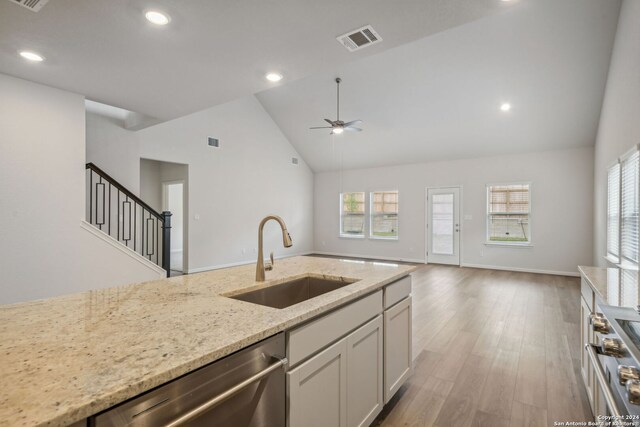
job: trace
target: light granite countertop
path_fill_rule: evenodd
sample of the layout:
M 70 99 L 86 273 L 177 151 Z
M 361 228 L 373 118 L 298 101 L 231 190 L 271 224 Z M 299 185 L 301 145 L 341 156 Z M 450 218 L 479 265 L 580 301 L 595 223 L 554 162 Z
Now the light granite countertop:
M 640 303 L 640 299 L 638 285 L 638 271 L 616 268 L 610 268 L 587 266 L 579 266 L 579 270 L 582 276 L 589 285 L 595 292 L 597 297 L 603 304 L 612 306 L 636 308 Z
M 270 336 L 373 291 L 414 271 L 413 266 L 300 256 L 277 261 L 274 270 L 267 273 L 267 281 L 259 284 L 254 281 L 255 264 L 143 283 L 92 291 L 38 301 L 0 306 L 0 426 L 62 426 L 80 420 Z M 223 297 L 311 274 L 339 278 L 359 279 L 356 283 L 284 309 L 277 309 Z

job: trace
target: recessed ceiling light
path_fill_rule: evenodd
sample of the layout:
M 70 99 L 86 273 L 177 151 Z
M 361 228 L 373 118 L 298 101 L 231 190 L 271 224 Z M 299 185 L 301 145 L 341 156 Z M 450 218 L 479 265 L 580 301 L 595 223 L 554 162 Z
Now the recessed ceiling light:
M 501 111 L 506 112 L 511 110 L 511 104 L 507 103 L 503 103 L 502 105 L 501 103 L 500 109 Z
M 273 82 L 277 82 L 283 79 L 283 75 L 275 72 L 271 72 L 271 73 L 266 74 L 265 78 L 270 81 Z
M 145 13 L 145 16 L 148 21 L 156 25 L 158 25 L 162 26 L 167 24 L 171 21 L 170 20 L 169 16 L 165 14 L 158 11 L 154 11 L 152 10 Z
M 45 58 L 35 52 L 29 51 L 21 51 L 20 50 L 19 55 L 28 60 L 34 62 L 42 62 Z

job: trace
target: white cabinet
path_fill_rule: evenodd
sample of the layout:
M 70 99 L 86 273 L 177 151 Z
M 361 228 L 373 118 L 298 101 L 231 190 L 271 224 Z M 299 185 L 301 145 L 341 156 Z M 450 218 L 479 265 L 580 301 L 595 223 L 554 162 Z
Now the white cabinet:
M 593 391 L 592 387 L 593 383 L 593 369 L 588 355 L 584 347 L 586 343 L 591 343 L 591 330 L 589 322 L 589 317 L 592 312 L 582 296 L 580 299 L 581 304 L 580 311 L 581 320 L 580 324 L 581 336 L 580 342 L 581 348 L 581 371 L 589 402 L 592 408 L 594 408 Z
M 384 393 L 385 405 L 389 401 L 410 375 L 412 368 L 412 298 L 408 297 L 384 312 Z
M 344 338 L 287 373 L 287 385 L 289 404 L 289 427 L 324 427 L 328 426 L 347 427 L 347 338 Z
M 378 316 L 343 339 L 316 355 L 288 373 L 287 378 L 289 394 L 289 427 L 324 427 L 328 426 L 343 427 L 365 427 L 370 425 L 383 408 L 383 327 L 382 316 Z
M 287 332 L 287 353 L 290 368 L 287 375 L 288 415 L 288 427 L 367 427 L 372 423 L 381 410 L 407 379 L 412 369 L 411 277 L 406 276 L 375 292 Z
M 383 396 L 383 325 L 382 316 L 380 315 L 347 337 L 347 426 L 352 427 L 368 427 L 384 407 Z

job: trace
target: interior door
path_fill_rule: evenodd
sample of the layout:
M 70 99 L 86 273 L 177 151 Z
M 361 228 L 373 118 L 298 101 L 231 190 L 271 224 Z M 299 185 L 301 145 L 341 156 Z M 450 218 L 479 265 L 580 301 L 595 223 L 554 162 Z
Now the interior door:
M 447 188 L 431 188 L 427 189 L 427 197 L 426 210 L 427 214 L 426 229 L 426 258 L 428 263 L 460 265 L 460 216 L 459 209 L 460 187 L 449 187 Z

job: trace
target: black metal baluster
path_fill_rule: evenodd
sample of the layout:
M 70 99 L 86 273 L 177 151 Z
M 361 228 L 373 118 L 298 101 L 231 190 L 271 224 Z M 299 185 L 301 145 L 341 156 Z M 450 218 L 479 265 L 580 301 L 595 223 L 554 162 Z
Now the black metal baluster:
M 163 218 L 162 225 L 162 267 L 167 271 L 167 277 L 170 277 L 170 241 L 171 219 L 172 214 L 168 210 L 161 213 Z
M 90 219 L 89 223 L 93 224 L 93 190 L 93 172 L 94 171 L 90 170 L 90 187 L 89 185 L 90 191 Z
M 136 228 L 137 222 L 137 206 L 138 202 L 134 203 L 134 220 L 133 227 L 134 225 L 133 244 L 133 248 L 135 252 L 136 250 L 136 246 L 137 230 L 137 226 Z
M 108 219 L 108 233 L 110 237 L 111 235 L 111 189 L 112 185 L 110 181 L 109 184 L 109 200 Z
M 117 235 L 116 240 L 120 241 L 120 190 L 118 190 L 117 197 Z

